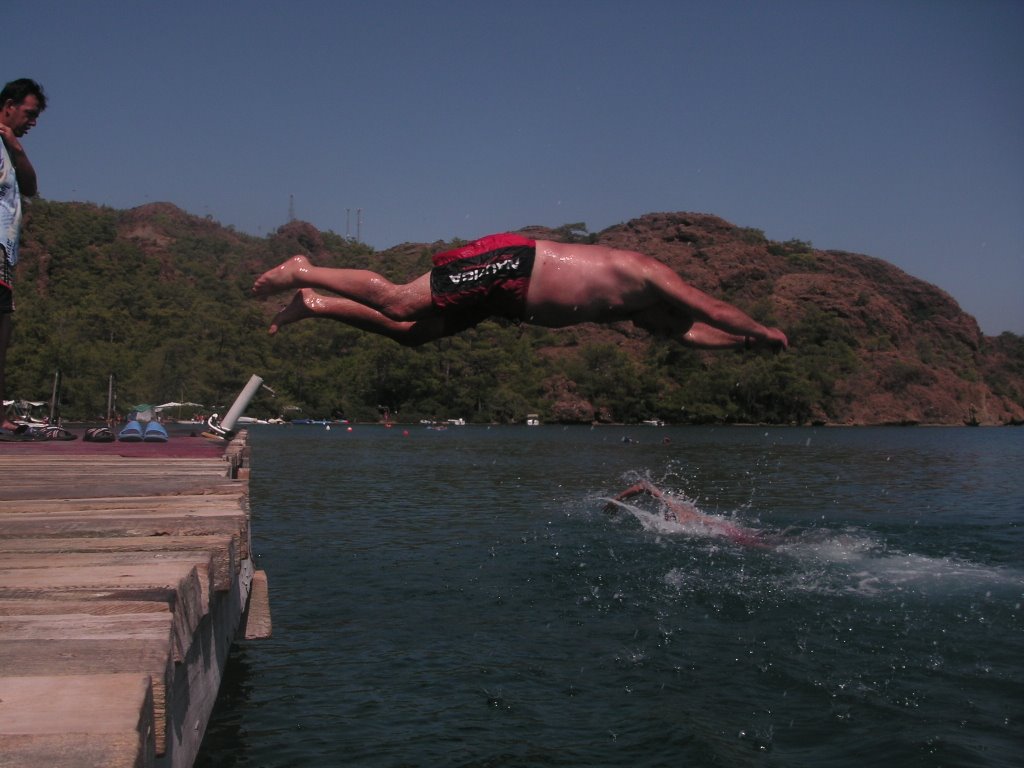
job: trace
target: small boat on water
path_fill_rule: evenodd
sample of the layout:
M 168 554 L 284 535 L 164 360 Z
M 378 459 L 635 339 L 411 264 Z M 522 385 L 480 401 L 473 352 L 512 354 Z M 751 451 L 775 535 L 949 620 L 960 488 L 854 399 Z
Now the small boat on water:
M 144 426 L 143 442 L 168 442 L 168 433 L 164 426 L 158 422 L 154 421 L 150 421 Z
M 143 428 L 140 422 L 136 420 L 132 420 L 127 422 L 123 428 L 118 432 L 118 440 L 122 442 L 142 442 L 144 434 Z

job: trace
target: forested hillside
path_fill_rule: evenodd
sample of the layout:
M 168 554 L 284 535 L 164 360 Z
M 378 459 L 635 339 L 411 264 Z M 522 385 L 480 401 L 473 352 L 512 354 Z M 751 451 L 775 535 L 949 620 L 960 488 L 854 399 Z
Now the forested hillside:
M 783 327 L 793 343 L 789 353 L 698 353 L 666 340 L 653 340 L 627 322 L 610 327 L 588 325 L 556 331 L 491 321 L 459 336 L 414 349 L 331 322 L 301 322 L 270 338 L 265 327 L 279 303 L 253 301 L 248 291 L 255 276 L 294 252 L 306 252 L 322 265 L 371 268 L 402 282 L 428 269 L 430 253 L 451 243 L 407 244 L 382 252 L 300 222 L 288 223 L 266 239 L 247 236 L 163 203 L 122 211 L 90 205 L 39 200 L 30 205 L 17 274 L 15 334 L 8 360 L 8 397 L 48 400 L 55 370 L 62 373 L 62 416 L 77 419 L 99 418 L 106 410 L 108 377 L 115 376 L 119 406 L 185 400 L 222 410 L 255 372 L 278 393 L 258 396 L 249 413 L 264 416 L 342 416 L 375 421 L 384 407 L 398 420 L 463 418 L 473 422 L 521 422 L 529 411 L 559 422 L 635 422 L 658 418 L 670 423 L 962 423 L 973 416 L 983 423 L 1019 423 L 1024 417 L 1024 339 L 1011 334 L 988 339 L 947 294 L 879 260 L 860 255 L 818 251 L 798 240 L 780 244 L 706 214 L 651 214 L 597 234 L 580 225 L 519 230 L 535 236 L 583 239 L 642 250 L 664 260 L 700 288 L 737 304 L 764 323 Z

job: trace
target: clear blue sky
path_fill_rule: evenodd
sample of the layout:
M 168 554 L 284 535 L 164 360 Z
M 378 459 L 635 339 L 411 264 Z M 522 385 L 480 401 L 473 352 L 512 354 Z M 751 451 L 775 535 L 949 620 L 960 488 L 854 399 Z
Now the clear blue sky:
M 471 237 L 533 224 L 553 226 L 584 221 L 592 232 L 653 211 L 709 212 L 778 240 L 793 238 L 882 258 L 952 294 L 989 334 L 1024 331 L 1024 8 L 1022 0 L 515 0 L 270 1 L 10 0 L 3 11 L 5 80 L 27 75 L 42 81 L 52 104 L 26 142 L 47 199 L 92 201 L 122 209 L 162 200 L 252 234 L 267 235 L 287 220 L 292 198 L 296 217 L 341 234 L 356 234 L 356 208 L 362 208 L 361 239 L 380 250 L 402 242 Z

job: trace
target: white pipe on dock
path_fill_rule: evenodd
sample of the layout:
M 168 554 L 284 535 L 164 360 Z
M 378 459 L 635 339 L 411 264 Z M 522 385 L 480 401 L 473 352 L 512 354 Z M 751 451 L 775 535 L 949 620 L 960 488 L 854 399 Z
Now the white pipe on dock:
M 228 433 L 233 432 L 236 423 L 262 385 L 264 380 L 257 375 L 253 374 L 248 382 L 236 399 L 219 425 L 221 429 Z

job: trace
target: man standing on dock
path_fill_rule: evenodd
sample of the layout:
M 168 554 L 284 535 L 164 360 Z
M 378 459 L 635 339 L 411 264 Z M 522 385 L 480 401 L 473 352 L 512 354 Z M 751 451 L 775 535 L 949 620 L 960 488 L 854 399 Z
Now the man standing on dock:
M 0 207 L 0 314 L 0 404 L 5 397 L 5 379 L 6 355 L 12 332 L 14 307 L 13 292 L 14 267 L 17 262 L 22 214 L 22 196 L 31 197 L 38 193 L 36 174 L 20 140 L 36 123 L 39 116 L 46 106 L 46 98 L 41 86 L 31 79 L 23 78 L 7 83 L 0 94 Z M 16 426 L 8 420 L 6 409 L 0 406 L 3 429 L 12 429 Z

